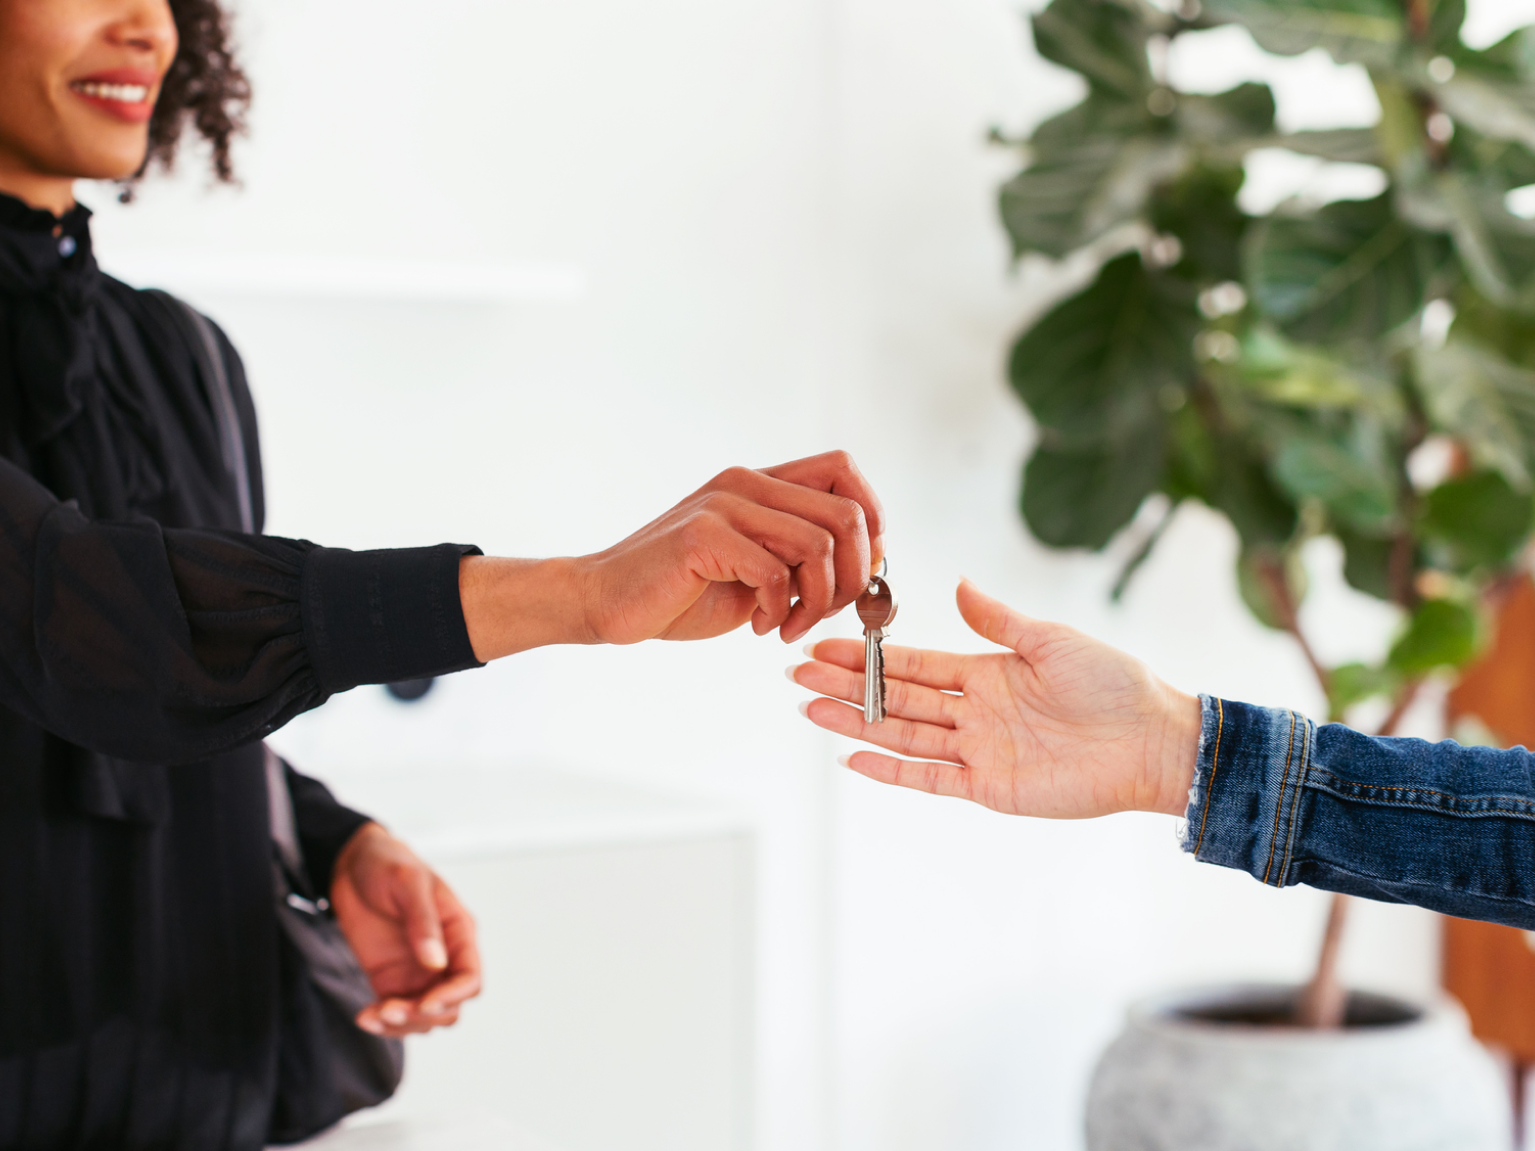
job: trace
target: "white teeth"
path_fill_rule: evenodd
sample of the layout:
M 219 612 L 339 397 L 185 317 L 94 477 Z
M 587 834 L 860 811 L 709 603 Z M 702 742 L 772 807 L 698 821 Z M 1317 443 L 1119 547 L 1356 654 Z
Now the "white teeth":
M 145 102 L 150 91 L 145 85 L 123 84 L 112 84 L 87 81 L 75 82 L 72 87 L 83 95 L 125 103 L 133 104 Z

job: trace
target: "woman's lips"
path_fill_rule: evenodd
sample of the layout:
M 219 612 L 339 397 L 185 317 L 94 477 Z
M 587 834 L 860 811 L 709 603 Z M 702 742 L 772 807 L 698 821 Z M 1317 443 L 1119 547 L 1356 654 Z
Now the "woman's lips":
M 94 106 L 128 123 L 144 123 L 152 116 L 154 104 L 151 99 L 152 85 L 135 79 L 99 78 L 94 77 L 70 83 L 70 90 Z

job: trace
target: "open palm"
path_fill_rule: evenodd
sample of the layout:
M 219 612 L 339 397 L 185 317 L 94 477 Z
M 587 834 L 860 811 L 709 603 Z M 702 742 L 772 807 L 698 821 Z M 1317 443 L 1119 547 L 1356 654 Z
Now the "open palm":
M 888 720 L 878 725 L 865 724 L 861 709 L 834 702 L 863 700 L 863 646 L 855 640 L 826 640 L 812 648 L 815 659 L 792 672 L 795 682 L 831 698 L 812 701 L 806 714 L 821 727 L 872 743 L 915 760 L 865 751 L 852 755 L 848 766 L 876 780 L 973 801 L 1005 813 L 1060 818 L 1086 818 L 1123 810 L 1183 812 L 1196 755 L 1199 726 L 1199 701 L 1166 685 L 1134 658 L 1063 625 L 1029 619 L 963 582 L 957 596 L 960 613 L 977 633 L 1008 651 L 969 655 L 886 646 Z

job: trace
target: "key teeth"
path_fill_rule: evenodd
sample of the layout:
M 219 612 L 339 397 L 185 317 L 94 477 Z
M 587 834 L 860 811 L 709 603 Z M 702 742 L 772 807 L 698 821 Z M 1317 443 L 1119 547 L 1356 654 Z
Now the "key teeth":
M 877 679 L 878 711 L 879 719 L 882 723 L 887 715 L 887 684 L 885 674 L 885 663 L 881 642 L 876 641 L 875 648 L 875 653 L 877 664 Z

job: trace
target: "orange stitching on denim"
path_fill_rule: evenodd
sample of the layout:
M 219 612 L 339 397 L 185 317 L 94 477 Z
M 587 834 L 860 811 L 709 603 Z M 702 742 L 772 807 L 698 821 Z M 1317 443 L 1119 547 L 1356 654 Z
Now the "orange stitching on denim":
M 1271 849 L 1262 882 L 1267 885 L 1272 866 L 1275 848 L 1279 837 L 1280 821 L 1283 809 L 1283 800 L 1288 780 L 1288 771 L 1293 758 L 1293 740 L 1296 718 L 1296 714 L 1292 709 L 1290 734 L 1280 791 L 1276 800 L 1276 811 L 1273 832 L 1271 838 Z
M 1201 819 L 1200 833 L 1197 839 L 1194 854 L 1197 858 L 1201 847 L 1209 810 L 1212 791 L 1218 765 L 1218 760 L 1223 722 L 1223 708 L 1221 700 L 1217 698 L 1218 723 L 1216 743 L 1212 757 L 1212 765 L 1209 779 L 1206 784 L 1205 791 L 1205 804 Z
M 1286 850 L 1275 886 L 1282 887 L 1284 878 L 1293 859 L 1293 848 L 1298 822 L 1298 804 L 1309 774 L 1310 735 L 1314 733 L 1314 725 L 1308 720 L 1304 720 L 1302 729 L 1303 739 L 1302 758 L 1295 789 L 1292 795 L 1292 805 Z

